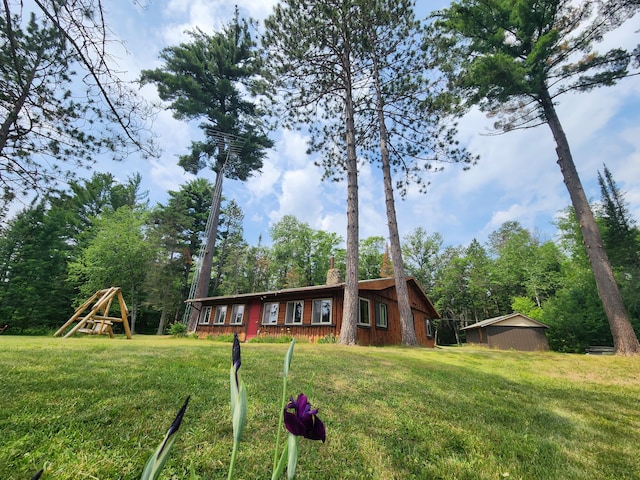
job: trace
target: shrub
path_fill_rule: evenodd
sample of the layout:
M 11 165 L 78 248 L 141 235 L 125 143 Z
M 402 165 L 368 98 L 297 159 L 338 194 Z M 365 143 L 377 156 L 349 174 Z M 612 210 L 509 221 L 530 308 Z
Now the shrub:
M 338 338 L 335 335 L 331 334 L 327 334 L 326 336 L 318 340 L 319 345 L 320 344 L 334 344 L 338 342 Z
M 169 334 L 176 337 L 186 337 L 187 335 L 187 327 L 184 323 L 174 322 L 176 323 L 172 323 L 169 329 Z
M 249 343 L 289 343 L 292 341 L 292 337 L 289 335 L 280 335 L 282 336 L 274 335 L 260 335 L 249 340 Z

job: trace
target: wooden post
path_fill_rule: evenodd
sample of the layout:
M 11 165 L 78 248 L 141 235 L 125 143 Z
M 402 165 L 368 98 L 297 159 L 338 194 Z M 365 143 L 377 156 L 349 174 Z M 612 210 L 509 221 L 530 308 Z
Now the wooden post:
M 126 305 L 120 289 L 118 289 L 118 300 L 120 308 L 123 325 L 127 339 L 131 339 L 132 337 L 127 318 L 128 313 L 128 309 Z

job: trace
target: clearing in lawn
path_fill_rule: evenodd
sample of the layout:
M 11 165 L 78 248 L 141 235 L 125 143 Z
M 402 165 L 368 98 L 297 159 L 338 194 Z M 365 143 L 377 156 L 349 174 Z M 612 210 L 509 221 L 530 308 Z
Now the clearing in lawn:
M 430 349 L 344 347 L 336 345 L 297 344 L 288 381 L 289 395 L 306 394 L 326 426 L 326 443 L 301 441 L 296 478 L 301 479 L 640 479 L 640 358 L 498 351 L 468 348 Z M 160 479 L 188 479 L 192 470 L 201 479 L 226 478 L 233 440 L 229 409 L 229 370 L 231 362 L 231 344 L 204 340 L 135 336 L 130 341 L 120 337 L 53 338 L 1 336 L 0 345 L 0 479 L 27 479 L 44 467 L 43 479 L 138 479 L 146 461 L 162 439 L 187 394 L 192 397 L 178 437 Z M 243 344 L 242 349 L 242 372 L 248 393 L 247 421 L 235 469 L 235 479 L 269 479 L 281 397 L 283 357 L 288 344 Z

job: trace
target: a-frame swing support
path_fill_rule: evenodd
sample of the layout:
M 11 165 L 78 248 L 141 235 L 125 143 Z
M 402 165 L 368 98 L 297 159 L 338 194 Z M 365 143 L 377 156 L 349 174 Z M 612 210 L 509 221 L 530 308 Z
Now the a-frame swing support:
M 73 323 L 78 322 L 73 328 L 64 335 L 64 339 L 76 333 L 82 333 L 94 335 L 108 335 L 112 338 L 114 338 L 112 327 L 113 323 L 122 323 L 127 338 L 131 339 L 132 337 L 127 318 L 128 312 L 120 287 L 110 287 L 110 288 L 97 291 L 75 311 L 74 315 L 59 329 L 55 332 L 54 336 L 61 336 Z M 108 315 L 113 299 L 117 297 L 120 309 L 120 317 L 111 317 Z M 83 313 L 90 308 L 90 312 L 83 316 Z

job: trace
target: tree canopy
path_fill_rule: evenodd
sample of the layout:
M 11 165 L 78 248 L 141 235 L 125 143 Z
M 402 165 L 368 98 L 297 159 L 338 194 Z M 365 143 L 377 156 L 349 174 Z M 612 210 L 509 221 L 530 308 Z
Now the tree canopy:
M 151 113 L 150 108 L 115 72 L 106 50 L 107 30 L 101 14 L 102 3 L 91 0 L 80 2 L 61 2 L 57 0 L 36 0 L 34 9 L 29 14 L 22 2 L 6 1 L 0 7 L 0 94 L 0 186 L 5 201 L 11 201 L 16 195 L 48 191 L 75 176 L 78 168 L 91 166 L 98 154 L 109 154 L 116 159 L 121 159 L 133 151 L 156 154 L 146 123 Z
M 434 14 L 434 32 L 425 45 L 439 58 L 441 67 L 450 77 L 449 85 L 463 110 L 475 105 L 497 118 L 494 127 L 503 132 L 545 124 L 549 126 L 556 144 L 557 161 L 579 222 L 583 239 L 600 296 L 610 324 L 616 350 L 620 354 L 634 354 L 640 352 L 640 344 L 629 321 L 602 239 L 579 176 L 569 143 L 556 110 L 557 98 L 568 91 L 587 91 L 597 87 L 608 86 L 627 76 L 631 54 L 622 48 L 613 48 L 603 54 L 596 53 L 595 46 L 611 26 L 605 14 L 593 17 L 596 1 L 574 2 L 570 0 L 461 0 Z

